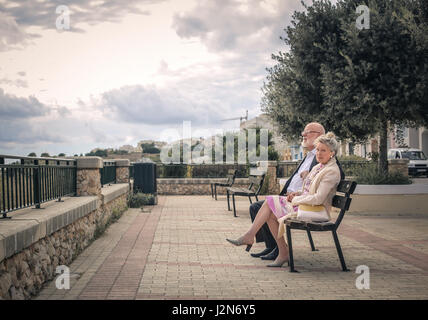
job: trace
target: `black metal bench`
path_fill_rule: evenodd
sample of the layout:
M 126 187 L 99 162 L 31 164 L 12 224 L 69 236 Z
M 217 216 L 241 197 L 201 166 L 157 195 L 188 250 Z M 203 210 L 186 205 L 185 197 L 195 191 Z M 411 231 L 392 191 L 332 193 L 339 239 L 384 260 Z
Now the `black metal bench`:
M 251 196 L 254 196 L 258 202 L 258 196 L 261 190 L 265 176 L 265 173 L 260 175 L 250 175 L 249 178 L 250 185 L 246 188 L 226 187 L 227 195 L 228 210 L 231 211 L 230 206 L 230 195 L 232 195 L 234 217 L 237 217 L 236 213 L 235 200 L 235 196 L 245 196 L 249 198 L 250 204 L 252 204 Z
M 227 178 L 226 182 L 220 183 L 221 182 L 211 183 L 211 192 L 213 198 L 214 196 L 216 201 L 217 199 L 217 186 L 226 187 L 230 187 L 233 185 L 236 175 L 237 170 L 235 169 L 229 169 L 226 178 Z
M 343 193 L 345 195 L 334 195 L 332 202 L 332 206 L 341 209 L 341 210 L 335 222 L 330 221 L 321 223 L 313 222 L 306 222 L 298 220 L 285 220 L 287 240 L 289 248 L 289 262 L 290 272 L 298 272 L 294 267 L 294 262 L 292 245 L 291 230 L 292 229 L 306 230 L 308 236 L 312 251 L 319 251 L 315 248 L 310 231 L 331 231 L 343 271 L 349 271 L 346 266 L 337 234 L 337 230 L 344 216 L 345 212 L 349 209 L 352 198 L 350 196 L 355 190 L 357 183 L 353 181 L 342 180 L 337 187 L 337 192 Z

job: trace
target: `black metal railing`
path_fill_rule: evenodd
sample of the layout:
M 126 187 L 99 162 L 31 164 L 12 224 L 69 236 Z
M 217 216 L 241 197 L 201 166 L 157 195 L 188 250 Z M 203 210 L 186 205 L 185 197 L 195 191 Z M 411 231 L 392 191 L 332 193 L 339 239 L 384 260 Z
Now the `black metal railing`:
M 251 165 L 247 164 L 157 164 L 157 177 L 160 178 L 223 178 L 227 176 L 229 169 L 236 169 L 238 174 L 235 176 L 239 178 L 244 177 L 248 177 L 250 170 Z
M 100 169 L 101 183 L 102 187 L 103 186 L 107 184 L 112 184 L 116 183 L 116 163 L 113 161 L 103 161 L 103 168 Z
M 339 160 L 346 177 L 354 176 L 360 171 L 373 166 L 377 164 L 371 161 L 359 160 Z M 281 178 L 286 177 L 290 177 L 291 175 L 298 166 L 300 162 L 298 161 L 278 161 L 277 170 L 277 177 Z
M 276 175 L 277 173 L 277 177 L 281 178 L 286 177 L 290 177 L 297 167 L 300 162 L 294 161 L 278 161 L 277 166 L 277 170 Z
M 133 179 L 134 177 L 134 163 L 130 163 L 129 170 L 129 179 Z
M 7 155 L 0 155 L 0 212 L 3 218 L 7 218 L 7 213 L 16 210 L 34 205 L 39 209 L 41 203 L 56 199 L 61 201 L 61 197 L 76 194 L 76 161 L 72 159 L 42 158 L 13 156 Z

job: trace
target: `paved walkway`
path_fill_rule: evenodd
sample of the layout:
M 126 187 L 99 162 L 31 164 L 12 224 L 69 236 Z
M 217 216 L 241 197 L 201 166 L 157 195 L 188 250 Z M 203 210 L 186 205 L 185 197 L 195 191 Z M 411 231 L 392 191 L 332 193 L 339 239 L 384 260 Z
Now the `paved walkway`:
M 130 209 L 98 239 L 79 255 L 69 267 L 71 273 L 70 290 L 56 289 L 55 281 L 50 281 L 35 299 L 428 299 L 428 215 L 423 217 L 346 216 L 338 231 L 347 265 L 351 272 L 342 272 L 332 238 L 330 233 L 312 233 L 315 244 L 320 251 L 312 253 L 305 233 L 301 231 L 293 232 L 296 269 L 301 273 L 290 273 L 287 268 L 266 268 L 267 262 L 253 258 L 241 247 L 235 247 L 225 241 L 226 237 L 236 238 L 249 227 L 248 199 L 242 198 L 237 201 L 238 218 L 234 218 L 232 212 L 228 212 L 224 195 L 217 202 L 209 196 L 160 196 L 158 206 L 144 208 L 147 212 L 136 209 Z M 361 275 L 356 273 L 356 268 L 361 265 L 368 265 L 370 273 L 370 289 L 357 289 L 356 280 Z M 254 244 L 252 251 L 257 252 L 264 248 L 262 244 Z

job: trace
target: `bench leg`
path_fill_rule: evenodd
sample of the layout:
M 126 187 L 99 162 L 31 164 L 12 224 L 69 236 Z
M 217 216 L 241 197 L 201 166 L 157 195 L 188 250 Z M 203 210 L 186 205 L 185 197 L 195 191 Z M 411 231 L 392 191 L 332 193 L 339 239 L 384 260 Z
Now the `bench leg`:
M 306 229 L 309 241 L 311 246 L 311 250 L 314 251 L 320 251 L 317 249 L 315 249 L 314 243 L 312 238 L 310 230 Z
M 212 199 L 214 197 L 213 188 L 213 184 L 210 184 L 211 190 Z
M 287 238 L 289 253 L 289 262 L 290 272 L 298 272 L 298 271 L 294 269 L 294 262 L 292 245 L 291 230 L 289 226 L 286 226 L 286 230 Z
M 252 203 L 251 196 L 247 197 L 249 198 L 250 204 L 251 206 Z
M 227 192 L 227 197 L 228 211 L 231 211 L 230 206 L 230 199 L 229 201 L 230 197 L 228 189 Z
M 232 198 L 233 206 L 234 217 L 237 217 L 236 213 L 235 200 L 235 194 L 232 194 Z
M 217 201 L 217 188 L 216 190 L 217 185 L 214 185 L 215 201 L 216 199 Z
M 338 237 L 337 236 L 336 230 L 332 230 L 333 237 L 337 251 L 341 264 L 343 272 L 344 271 L 349 271 L 351 270 L 347 269 L 344 258 L 342 252 Z
M 257 195 L 255 195 L 256 201 L 259 201 Z

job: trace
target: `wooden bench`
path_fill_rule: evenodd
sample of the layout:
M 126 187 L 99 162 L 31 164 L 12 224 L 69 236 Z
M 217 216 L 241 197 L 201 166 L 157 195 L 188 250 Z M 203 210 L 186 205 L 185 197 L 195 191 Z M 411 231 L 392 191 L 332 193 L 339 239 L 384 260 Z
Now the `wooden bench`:
M 245 196 L 249 198 L 250 204 L 252 204 L 251 196 L 254 196 L 258 202 L 258 196 L 261 190 L 265 176 L 265 174 L 259 175 L 250 175 L 249 180 L 250 184 L 247 188 L 226 187 L 227 195 L 228 211 L 231 211 L 230 206 L 230 195 L 232 195 L 234 217 L 237 217 L 236 213 L 235 200 L 235 196 Z
M 337 234 L 337 230 L 343 218 L 345 213 L 349 208 L 352 200 L 350 196 L 355 190 L 357 183 L 353 181 L 342 180 L 337 187 L 337 192 L 344 194 L 345 195 L 334 195 L 332 202 L 332 206 L 340 209 L 341 210 L 335 222 L 330 221 L 321 223 L 313 222 L 306 222 L 298 220 L 285 220 L 287 240 L 289 248 L 289 262 L 290 272 L 298 272 L 294 267 L 294 262 L 292 245 L 291 230 L 293 229 L 306 230 L 312 251 L 316 251 L 311 235 L 311 231 L 317 231 L 321 232 L 326 231 L 331 231 L 333 238 L 343 271 L 349 271 L 346 266 Z
M 217 200 L 217 186 L 226 187 L 230 187 L 233 185 L 236 175 L 237 170 L 235 169 L 229 169 L 226 178 L 227 178 L 226 182 L 220 183 L 221 182 L 211 183 L 211 192 L 213 198 L 215 195 L 215 200 Z

